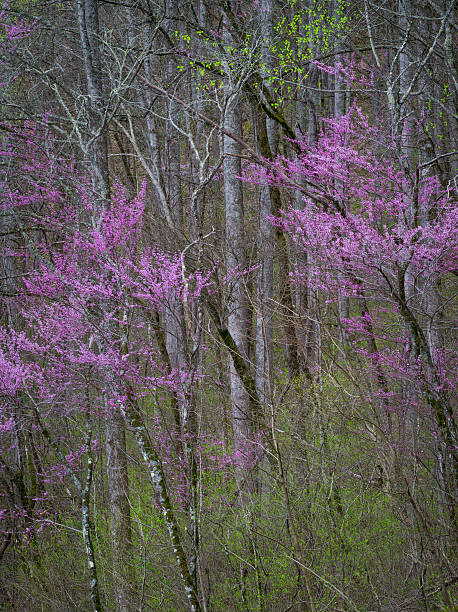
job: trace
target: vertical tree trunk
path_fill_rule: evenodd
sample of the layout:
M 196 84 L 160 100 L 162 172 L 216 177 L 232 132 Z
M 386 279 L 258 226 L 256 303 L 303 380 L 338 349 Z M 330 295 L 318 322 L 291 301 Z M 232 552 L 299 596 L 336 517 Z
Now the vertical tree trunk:
M 399 55 L 399 97 L 400 101 L 399 116 L 400 125 L 394 127 L 400 130 L 401 138 L 401 152 L 407 176 L 414 177 L 415 161 L 414 157 L 415 149 L 415 122 L 413 100 L 412 94 L 408 95 L 413 75 L 413 45 L 410 34 L 412 8 L 412 4 L 411 0 L 398 0 L 399 22 L 400 39 L 399 44 L 402 45 Z M 415 212 L 416 211 L 412 210 L 412 220 L 414 223 Z
M 268 184 L 262 184 L 260 190 L 259 213 L 259 223 L 257 247 L 258 260 L 260 264 L 257 281 L 256 345 L 255 351 L 256 385 L 258 396 L 261 402 L 265 404 L 266 398 L 269 369 L 272 364 L 272 307 L 274 272 L 273 265 L 273 253 L 275 234 L 273 227 L 268 219 L 272 213 L 272 204 Z M 273 43 L 274 33 L 274 0 L 263 0 L 261 7 L 261 24 L 262 34 L 265 44 L 265 62 L 268 69 L 272 66 L 270 47 Z M 273 158 L 276 154 L 278 139 L 277 126 L 270 118 L 258 114 L 258 124 L 265 121 L 265 126 L 258 126 L 258 138 L 266 138 Z M 254 113 L 259 113 L 258 109 L 254 109 Z
M 334 78 L 334 116 L 337 118 L 346 114 L 346 91 L 347 87 L 340 74 L 336 74 Z M 345 342 L 345 334 L 343 330 L 344 326 L 343 319 L 348 319 L 350 309 L 349 298 L 343 295 L 339 295 L 338 300 L 338 310 L 340 333 L 342 346 Z M 334 62 L 337 70 L 339 64 L 343 62 L 343 55 L 340 53 L 336 53 Z M 342 198 L 340 198 L 340 204 L 342 208 L 346 209 L 345 194 L 342 194 Z M 336 45 L 336 50 L 340 51 L 342 47 L 341 42 L 337 38 Z M 342 188 L 342 183 L 336 180 L 336 187 L 340 192 Z M 339 7 L 339 2 L 334 0 L 334 13 Z
M 184 231 L 183 222 L 183 200 L 182 196 L 180 134 L 174 127 L 172 121 L 179 122 L 179 114 L 181 110 L 176 108 L 173 102 L 169 100 L 166 112 L 170 118 L 165 125 L 165 160 L 167 181 L 166 186 L 166 195 L 171 213 L 172 227 L 175 243 L 172 247 L 175 250 L 182 239 Z M 188 369 L 184 311 L 181 299 L 172 299 L 165 312 L 166 343 L 172 369 L 186 373 Z M 168 0 L 166 4 L 167 25 L 168 31 L 174 31 L 179 27 L 178 16 L 178 5 L 176 0 Z M 178 402 L 181 433 L 184 434 L 188 427 L 188 414 L 186 393 L 184 387 L 178 395 Z M 166 73 L 167 82 L 173 83 L 176 76 L 176 67 L 173 55 L 167 62 Z M 173 91 L 173 95 L 179 95 L 178 91 Z
M 453 41 L 452 26 L 450 21 L 456 14 L 452 12 L 445 26 L 445 36 L 444 47 L 446 64 L 449 80 L 449 94 L 447 98 L 447 105 L 448 109 L 447 124 L 449 127 L 449 134 L 447 135 L 449 140 L 449 151 L 454 151 L 455 155 L 451 156 L 449 163 L 450 173 L 449 171 L 448 181 L 455 181 L 458 173 L 458 155 L 456 154 L 458 150 L 458 115 L 456 106 L 458 95 L 458 57 L 456 51 L 456 38 L 454 47 Z
M 223 135 L 224 163 L 224 184 L 226 215 L 226 263 L 228 271 L 235 273 L 232 281 L 228 305 L 228 328 L 242 357 L 247 360 L 250 316 L 244 280 L 244 276 L 238 275 L 246 268 L 244 222 L 243 192 L 242 183 L 238 177 L 241 173 L 241 146 L 229 136 Z M 251 414 L 249 396 L 231 360 L 230 373 L 231 401 L 235 451 L 244 455 L 255 430 L 254 415 Z M 240 95 L 226 87 L 228 104 L 225 110 L 224 129 L 230 133 L 241 135 Z M 244 484 L 246 474 L 243 469 L 238 469 L 238 478 L 240 486 L 247 488 Z M 254 482 L 247 482 L 247 486 L 252 489 Z
M 127 612 L 132 609 L 129 593 L 129 566 L 131 558 L 130 510 L 128 500 L 128 482 L 125 427 L 121 412 L 107 405 L 106 432 L 106 468 L 108 488 L 112 551 L 113 581 L 113 588 L 116 607 L 120 612 Z M 94 195 L 98 205 L 95 212 L 93 222 L 97 227 L 101 222 L 103 213 L 110 205 L 110 191 L 108 161 L 108 142 L 104 117 L 105 104 L 102 80 L 102 65 L 100 47 L 100 35 L 98 5 L 98 0 L 78 0 L 77 7 L 79 29 L 89 97 L 89 124 L 92 142 L 88 151 L 94 178 Z M 114 376 L 109 372 L 108 376 L 114 384 Z M 112 386 L 107 379 L 107 391 Z M 115 335 L 117 330 L 111 330 Z
M 306 286 L 303 290 L 302 304 L 302 325 L 304 329 L 304 338 L 303 347 L 306 366 L 310 372 L 319 372 L 321 365 L 321 356 L 320 351 L 321 345 L 319 313 L 319 302 L 316 290 Z M 302 132 L 307 135 L 309 145 L 313 146 L 317 141 L 319 133 L 320 94 L 318 88 L 318 78 L 317 69 L 313 68 L 310 75 L 310 88 L 307 92 L 307 107 L 302 114 L 304 115 Z M 312 253 L 303 253 L 300 249 L 299 256 L 305 258 L 304 268 L 311 270 L 313 266 Z M 302 207 L 302 197 L 299 193 L 300 200 L 297 204 L 298 208 Z M 299 425 L 302 429 L 307 419 L 303 418 Z M 313 2 L 309 2 L 310 8 L 313 8 Z M 310 20 L 314 14 L 311 10 Z M 305 383 L 309 388 L 309 382 Z

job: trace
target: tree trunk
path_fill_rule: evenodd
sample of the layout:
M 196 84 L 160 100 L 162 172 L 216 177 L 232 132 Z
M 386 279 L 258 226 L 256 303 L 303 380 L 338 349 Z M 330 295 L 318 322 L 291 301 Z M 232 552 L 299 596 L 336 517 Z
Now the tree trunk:
M 334 115 L 336 118 L 341 117 L 346 114 L 346 91 L 347 87 L 342 78 L 342 74 L 337 73 L 334 78 Z M 345 326 L 344 319 L 348 319 L 350 310 L 349 298 L 339 292 L 338 303 L 338 312 L 341 341 L 343 347 L 346 341 L 346 335 L 344 331 Z M 334 62 L 336 70 L 344 59 L 342 53 L 336 53 Z M 346 210 L 345 194 L 342 192 L 339 203 L 342 209 Z M 336 188 L 340 193 L 343 187 L 341 181 L 336 181 Z M 338 38 L 336 44 L 336 50 L 339 51 L 343 48 Z M 334 12 L 339 8 L 339 3 L 334 0 Z
M 106 464 L 111 532 L 113 579 L 113 588 L 117 611 L 126 612 L 132 609 L 129 592 L 129 566 L 131 559 L 130 511 L 128 499 L 128 482 L 125 428 L 123 417 L 119 411 L 109 406 L 106 400 L 107 409 L 106 426 Z M 87 151 L 91 163 L 94 180 L 94 196 L 97 203 L 92 223 L 98 227 L 101 222 L 103 213 L 110 205 L 110 190 L 108 160 L 108 141 L 104 116 L 105 102 L 102 80 L 102 67 L 100 47 L 100 35 L 98 5 L 98 0 L 78 0 L 77 7 L 79 29 L 89 97 L 89 124 L 92 142 Z M 109 372 L 108 377 L 114 381 L 114 376 Z
M 261 185 L 259 205 L 259 223 L 257 247 L 257 254 L 260 265 L 257 281 L 256 346 L 255 352 L 256 384 L 258 396 L 261 402 L 266 403 L 268 380 L 272 363 L 272 306 L 274 277 L 273 258 L 273 251 L 275 239 L 275 234 L 272 224 L 268 219 L 272 213 L 272 205 L 268 183 Z M 261 23 L 262 33 L 265 44 L 266 67 L 269 69 L 272 65 L 270 58 L 271 53 L 269 47 L 274 37 L 274 0 L 263 0 L 261 8 Z M 276 154 L 278 139 L 278 131 L 275 122 L 262 114 L 256 108 L 252 111 L 258 115 L 258 124 L 265 121 L 265 126 L 258 125 L 258 139 L 267 137 L 270 150 L 274 158 Z
M 228 271 L 233 274 L 228 303 L 228 329 L 236 344 L 239 352 L 246 360 L 248 353 L 248 339 L 250 324 L 250 316 L 243 272 L 246 267 L 244 223 L 243 191 L 242 183 L 238 177 L 241 173 L 241 164 L 240 160 L 241 150 L 240 144 L 225 134 L 223 138 L 224 162 L 224 184 L 226 215 L 226 263 Z M 230 371 L 230 379 L 232 414 L 234 441 L 234 449 L 243 459 L 248 449 L 256 428 L 253 414 L 250 409 L 250 398 L 231 360 Z M 228 104 L 225 110 L 224 127 L 225 131 L 241 136 L 240 95 L 227 87 Z M 242 458 L 238 470 L 238 483 L 244 489 L 253 489 L 255 484 L 252 478 L 246 479 Z

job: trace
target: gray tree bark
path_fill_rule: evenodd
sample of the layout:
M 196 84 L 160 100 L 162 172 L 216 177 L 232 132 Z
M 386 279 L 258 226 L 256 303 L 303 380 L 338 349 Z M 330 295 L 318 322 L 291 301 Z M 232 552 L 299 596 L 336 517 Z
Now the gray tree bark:
M 125 426 L 121 412 L 108 407 L 106 421 L 106 464 L 109 504 L 113 577 L 113 590 L 117 610 L 124 612 L 131 611 L 129 566 L 131 559 L 131 538 L 130 511 L 128 499 L 128 481 Z M 105 98 L 102 79 L 102 65 L 100 43 L 99 8 L 97 0 L 78 0 L 77 7 L 78 23 L 89 97 L 89 126 L 91 134 L 88 151 L 94 178 L 94 196 L 98 204 L 93 222 L 97 227 L 101 222 L 103 212 L 110 206 L 110 190 L 108 156 L 108 141 L 105 122 Z M 108 390 L 115 386 L 113 373 L 108 373 Z M 106 331 L 110 337 L 116 337 L 117 329 L 111 329 Z
M 256 386 L 259 399 L 265 403 L 268 398 L 268 381 L 272 364 L 272 307 L 274 276 L 274 265 L 273 252 L 275 240 L 275 233 L 272 225 L 268 219 L 272 213 L 272 204 L 268 184 L 263 184 L 260 189 L 259 210 L 259 223 L 257 247 L 257 256 L 261 266 L 258 273 L 257 285 L 256 339 L 255 356 L 256 378 Z M 272 67 L 271 52 L 269 48 L 274 38 L 274 8 L 275 4 L 273 0 L 263 0 L 261 7 L 261 32 L 265 43 L 264 56 L 265 65 L 268 70 Z M 262 135 L 266 134 L 272 157 L 275 157 L 278 144 L 278 130 L 275 122 L 263 114 L 259 115 L 259 110 L 254 108 L 259 117 L 259 122 L 264 122 L 266 127 L 262 126 Z M 261 136 L 258 128 L 258 138 Z
M 241 175 L 241 145 L 225 134 L 223 138 L 224 164 L 224 186 L 226 217 L 226 267 L 234 276 L 231 285 L 228 303 L 228 329 L 236 344 L 239 352 L 246 361 L 248 355 L 248 338 L 250 326 L 250 315 L 244 279 L 240 274 L 246 267 L 243 192 L 242 182 L 237 177 Z M 244 455 L 256 428 L 254 418 L 250 408 L 250 398 L 231 360 L 230 371 L 230 379 L 232 414 L 234 441 L 234 450 Z M 228 103 L 225 110 L 224 128 L 227 132 L 241 136 L 241 126 L 240 95 L 227 88 Z M 241 487 L 245 488 L 245 474 L 243 469 L 238 469 L 238 480 Z M 251 480 L 250 487 L 255 484 Z
M 347 96 L 346 91 L 347 87 L 341 75 L 336 74 L 334 78 L 334 115 L 336 118 L 344 116 L 347 110 L 346 105 Z M 349 318 L 350 306 L 349 298 L 347 296 L 339 295 L 338 300 L 338 311 L 341 341 L 343 345 L 346 339 L 343 329 L 345 325 L 342 320 Z M 334 62 L 337 69 L 344 59 L 343 53 L 336 53 Z M 346 207 L 345 196 L 343 193 L 339 203 L 344 210 Z M 342 42 L 337 38 L 336 45 L 336 51 L 342 51 Z M 337 189 L 342 190 L 342 182 L 336 181 L 336 185 Z M 339 7 L 339 3 L 334 1 L 334 12 Z

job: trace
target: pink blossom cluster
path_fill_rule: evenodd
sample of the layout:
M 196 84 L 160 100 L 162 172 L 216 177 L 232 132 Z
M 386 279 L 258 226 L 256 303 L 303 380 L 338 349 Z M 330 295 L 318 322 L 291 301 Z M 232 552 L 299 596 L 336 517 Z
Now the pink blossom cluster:
M 190 305 L 210 283 L 210 271 L 186 272 L 182 254 L 165 252 L 148 242 L 143 231 L 143 222 L 148 186 L 143 182 L 136 197 L 129 199 L 121 183 L 113 183 L 110 200 L 101 207 L 90 181 L 70 161 L 56 157 L 44 118 L 42 128 L 30 122 L 8 127 L 7 136 L 2 142 L 0 154 L 7 161 L 0 171 L 0 213 L 8 217 L 24 238 L 13 248 L 6 243 L 1 255 L 8 257 L 15 272 L 15 295 L 0 297 L 0 307 L 5 321 L 12 310 L 16 313 L 14 321 L 0 329 L 0 451 L 3 457 L 14 453 L 18 432 L 42 430 L 57 420 L 63 425 L 70 419 L 74 424 L 94 415 L 103 417 L 134 399 L 139 407 L 161 389 L 178 395 L 188 372 L 172 370 L 157 357 L 155 314 L 164 311 L 170 302 L 178 299 Z M 68 479 L 70 472 L 83 473 L 87 448 L 65 438 L 53 440 L 62 449 L 64 461 L 48 449 L 43 455 L 48 461 L 37 476 L 43 492 Z M 177 482 L 185 479 L 180 461 L 168 454 L 159 437 L 158 442 L 166 469 L 174 471 L 178 489 L 186 486 Z M 51 513 L 50 501 L 41 496 L 35 510 L 23 508 L 31 522 L 34 516 L 41 521 L 44 504 Z M 52 436 L 62 429 L 52 427 Z

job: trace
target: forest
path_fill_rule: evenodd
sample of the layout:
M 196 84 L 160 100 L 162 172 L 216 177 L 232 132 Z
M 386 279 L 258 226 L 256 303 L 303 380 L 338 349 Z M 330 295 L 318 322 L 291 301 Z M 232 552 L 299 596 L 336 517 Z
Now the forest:
M 455 327 L 458 229 L 457 2 L 449 0 L 0 0 L 0 610 L 27 612 L 230 612 L 452 612 L 458 609 L 458 467 Z

